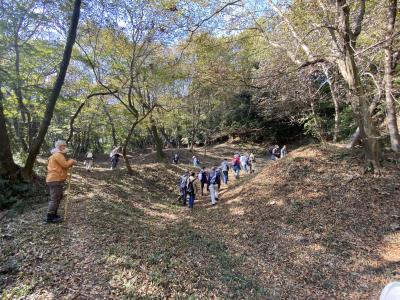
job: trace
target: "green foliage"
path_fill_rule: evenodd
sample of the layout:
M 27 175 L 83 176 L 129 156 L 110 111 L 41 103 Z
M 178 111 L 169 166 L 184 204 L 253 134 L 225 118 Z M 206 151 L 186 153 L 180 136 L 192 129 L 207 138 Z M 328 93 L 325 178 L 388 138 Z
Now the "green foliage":
M 342 110 L 340 116 L 341 132 L 341 136 L 344 138 L 350 137 L 353 134 L 357 127 L 357 124 L 354 118 L 354 114 L 352 110 L 351 105 L 346 105 Z
M 23 210 L 24 206 L 23 202 L 34 194 L 34 190 L 31 184 L 26 182 L 21 182 L 13 183 L 9 180 L 0 178 L 0 189 L 2 192 L 0 195 L 0 210 L 9 208 L 13 206 L 15 210 L 19 212 Z

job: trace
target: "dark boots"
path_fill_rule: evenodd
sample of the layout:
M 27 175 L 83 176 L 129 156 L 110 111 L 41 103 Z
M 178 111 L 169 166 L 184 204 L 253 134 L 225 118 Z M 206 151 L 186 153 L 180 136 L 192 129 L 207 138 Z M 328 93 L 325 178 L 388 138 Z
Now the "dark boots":
M 47 219 L 46 217 L 45 223 L 49 224 L 50 223 L 58 223 L 62 222 L 62 218 L 59 215 L 55 214 L 47 214 Z

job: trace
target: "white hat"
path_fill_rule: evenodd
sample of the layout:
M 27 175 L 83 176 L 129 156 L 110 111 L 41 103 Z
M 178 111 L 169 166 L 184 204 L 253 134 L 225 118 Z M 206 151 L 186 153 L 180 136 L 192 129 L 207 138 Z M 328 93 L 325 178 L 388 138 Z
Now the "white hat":
M 385 286 L 385 287 L 382 291 L 380 296 L 380 300 L 399 300 L 400 298 L 400 282 L 392 282 Z
M 63 140 L 57 140 L 55 143 L 55 148 L 58 148 L 63 145 L 67 145 L 67 143 Z

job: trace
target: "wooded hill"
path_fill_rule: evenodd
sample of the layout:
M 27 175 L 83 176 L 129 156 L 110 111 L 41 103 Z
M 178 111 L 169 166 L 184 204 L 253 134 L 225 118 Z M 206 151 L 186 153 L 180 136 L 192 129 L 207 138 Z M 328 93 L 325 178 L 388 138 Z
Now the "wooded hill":
M 0 150 L 1 173 L 7 178 L 21 177 L 28 181 L 34 173 L 35 161 L 39 154 L 47 154 L 55 139 L 62 138 L 69 140 L 74 157 L 91 149 L 97 152 L 108 152 L 113 145 L 122 145 L 125 154 L 132 149 L 153 146 L 162 159 L 164 146 L 208 145 L 214 141 L 237 137 L 247 140 L 282 142 L 308 135 L 319 141 L 347 142 L 351 136 L 350 147 L 362 143 L 367 161 L 377 168 L 381 166 L 382 146 L 389 145 L 394 152 L 400 150 L 396 110 L 398 93 L 398 49 L 397 1 L 206 1 L 114 1 L 107 3 L 100 1 L 6 1 L 1 1 L 0 48 Z M 129 159 L 124 160 L 130 172 Z

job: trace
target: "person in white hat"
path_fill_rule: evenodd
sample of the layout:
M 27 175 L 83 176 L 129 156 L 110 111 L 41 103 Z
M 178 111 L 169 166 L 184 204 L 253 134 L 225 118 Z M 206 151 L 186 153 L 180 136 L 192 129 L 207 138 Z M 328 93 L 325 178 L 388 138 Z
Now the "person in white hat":
M 55 148 L 51 150 L 51 155 L 48 162 L 46 182 L 49 189 L 50 195 L 47 217 L 45 221 L 47 223 L 57 223 L 61 222 L 61 217 L 57 213 L 58 208 L 61 201 L 63 197 L 63 191 L 65 182 L 67 178 L 68 169 L 72 167 L 77 162 L 72 159 L 67 159 L 66 154 L 68 149 L 66 141 L 61 140 L 55 141 Z

